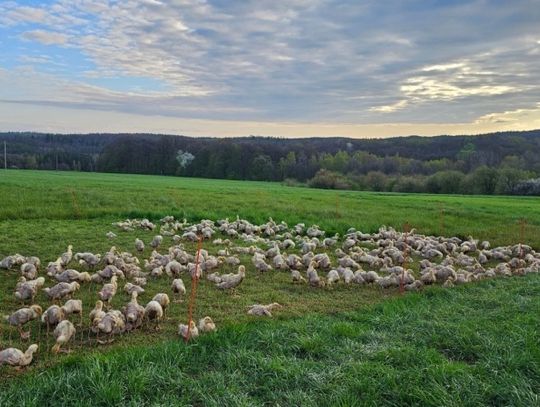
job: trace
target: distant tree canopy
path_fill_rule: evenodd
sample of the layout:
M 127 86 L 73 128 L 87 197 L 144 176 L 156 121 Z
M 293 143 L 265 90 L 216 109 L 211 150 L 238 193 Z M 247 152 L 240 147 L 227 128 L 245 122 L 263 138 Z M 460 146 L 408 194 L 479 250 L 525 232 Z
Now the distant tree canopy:
M 540 172 L 540 130 L 524 132 L 507 132 L 473 136 L 408 137 L 385 139 L 312 138 L 306 139 L 287 139 L 255 137 L 224 139 L 145 134 L 101 134 L 69 135 L 30 133 L 0 133 L 0 142 L 6 141 L 8 167 L 13 168 L 72 170 L 171 175 L 246 180 L 277 181 L 323 188 L 356 189 L 379 191 L 480 194 L 538 194 L 538 179 Z

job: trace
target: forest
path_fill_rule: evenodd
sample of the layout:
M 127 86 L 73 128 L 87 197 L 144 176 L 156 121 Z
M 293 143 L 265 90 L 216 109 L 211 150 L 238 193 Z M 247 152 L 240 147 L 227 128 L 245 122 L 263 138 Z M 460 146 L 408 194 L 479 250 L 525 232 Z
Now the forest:
M 540 195 L 540 130 L 524 132 L 504 132 L 473 136 L 401 137 L 380 139 L 319 138 L 291 139 L 252 136 L 240 138 L 195 138 L 183 136 L 151 134 L 51 134 L 24 132 L 12 132 L 0 133 L 0 146 L 6 145 L 7 168 L 151 174 L 225 179 L 269 181 L 320 188 L 404 192 L 425 192 L 432 193 Z

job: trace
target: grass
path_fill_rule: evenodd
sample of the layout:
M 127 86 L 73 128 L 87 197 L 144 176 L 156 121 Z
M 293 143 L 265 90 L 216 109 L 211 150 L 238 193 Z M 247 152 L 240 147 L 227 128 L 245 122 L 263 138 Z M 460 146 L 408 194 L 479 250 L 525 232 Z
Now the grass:
M 247 322 L 229 326 L 188 346 L 178 340 L 170 340 L 151 347 L 135 347 L 99 354 L 70 356 L 54 367 L 38 373 L 31 373 L 1 385 L 0 405 L 216 405 L 239 406 L 264 405 L 342 406 L 367 405 L 475 406 L 492 405 L 532 406 L 540 404 L 540 351 L 539 347 L 540 276 L 487 281 L 450 290 L 435 288 L 423 293 L 390 299 L 381 304 L 330 316 L 316 315 L 285 320 Z
M 294 405 L 401 405 L 531 405 L 538 404 L 539 363 L 538 342 L 540 279 L 536 276 L 491 281 L 447 291 L 438 288 L 396 299 L 394 290 L 337 286 L 332 290 L 312 290 L 290 284 L 288 273 L 255 274 L 248 256 L 242 258 L 249 275 L 235 297 L 218 291 L 206 281 L 200 281 L 195 318 L 211 315 L 221 330 L 187 347 L 176 339 L 177 322 L 187 320 L 187 303 L 173 304 L 162 333 L 139 331 L 120 337 L 114 344 L 96 349 L 84 329 L 79 331 L 71 356 L 53 357 L 48 351 L 52 344 L 34 324 L 32 336 L 44 339 L 34 364 L 22 374 L 0 367 L 0 377 L 10 378 L 0 386 L 0 404 L 91 404 Z M 154 220 L 169 214 L 193 220 L 240 216 L 261 224 L 271 216 L 277 221 L 316 223 L 329 232 L 343 232 L 351 226 L 373 233 L 382 223 L 399 229 L 407 221 L 422 233 L 467 236 L 490 240 L 494 245 L 511 244 L 520 241 L 518 219 L 527 218 L 524 241 L 540 249 L 540 206 L 537 198 L 418 195 L 317 190 L 266 183 L 131 175 L 0 170 L 0 256 L 16 253 L 39 256 L 46 265 L 73 243 L 75 251 L 106 252 L 113 243 L 121 250 L 132 251 L 135 236 L 149 242 L 154 232 L 120 232 L 109 224 L 127 217 L 148 217 Z M 0 271 L 0 315 L 20 307 L 11 295 L 19 273 Z M 285 306 L 271 322 L 246 316 L 246 305 L 276 301 Z M 98 285 L 84 285 L 76 297 L 83 299 L 86 316 L 97 296 Z M 169 290 L 170 280 L 152 280 L 140 302 L 147 302 L 155 292 Z M 0 349 L 10 346 L 25 347 L 13 332 L 0 327 Z M 113 307 L 120 308 L 129 298 L 121 292 L 113 300 Z M 119 235 L 112 243 L 104 237 L 110 229 Z M 43 305 L 49 303 L 41 292 L 36 301 Z M 206 242 L 204 247 L 214 252 L 217 248 Z M 93 394 L 88 400 L 80 400 L 82 394 Z M 149 256 L 148 248 L 140 259 Z
M 138 175 L 8 170 L 0 173 L 0 222 L 4 222 L 2 232 L 14 224 L 9 221 L 89 220 L 100 219 L 112 221 L 127 217 L 149 217 L 155 219 L 170 214 L 191 220 L 241 216 L 253 222 L 263 223 L 271 216 L 276 220 L 284 220 L 292 224 L 297 222 L 316 223 L 329 232 L 342 232 L 352 226 L 367 232 L 374 232 L 383 224 L 402 229 L 404 223 L 408 222 L 422 233 L 452 235 L 465 237 L 470 234 L 476 237 L 489 239 L 496 245 L 515 243 L 520 238 L 518 221 L 523 218 L 529 222 L 523 238 L 535 247 L 540 247 L 540 206 L 536 197 L 474 196 L 381 193 L 320 190 L 283 186 L 276 183 L 216 180 Z M 0 252 L 10 248 L 0 244 Z

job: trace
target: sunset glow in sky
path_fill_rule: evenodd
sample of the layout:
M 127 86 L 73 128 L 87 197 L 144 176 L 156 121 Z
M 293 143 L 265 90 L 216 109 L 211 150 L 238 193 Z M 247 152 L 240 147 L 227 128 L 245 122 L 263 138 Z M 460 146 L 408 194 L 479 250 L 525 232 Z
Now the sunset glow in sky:
M 299 0 L 277 1 L 255 0 L 174 0 L 108 1 L 102 0 L 0 1 L 0 131 L 95 132 L 145 132 L 208 136 L 244 136 L 251 135 L 294 137 L 319 136 L 376 137 L 407 135 L 465 134 L 540 128 L 540 1 L 377 1 Z

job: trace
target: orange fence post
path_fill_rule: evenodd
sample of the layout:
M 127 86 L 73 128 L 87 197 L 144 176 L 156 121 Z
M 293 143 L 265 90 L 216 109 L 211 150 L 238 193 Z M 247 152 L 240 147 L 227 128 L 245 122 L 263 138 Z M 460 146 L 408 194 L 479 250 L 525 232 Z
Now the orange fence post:
M 200 254 L 202 247 L 202 237 L 200 234 L 198 241 L 196 260 L 195 267 L 195 271 L 192 277 L 191 291 L 189 307 L 188 314 L 188 322 L 187 324 L 188 328 L 187 335 L 185 339 L 186 344 L 188 342 L 191 336 L 191 324 L 193 315 L 193 311 L 196 295 L 196 291 L 198 283 L 199 278 L 198 273 Z

